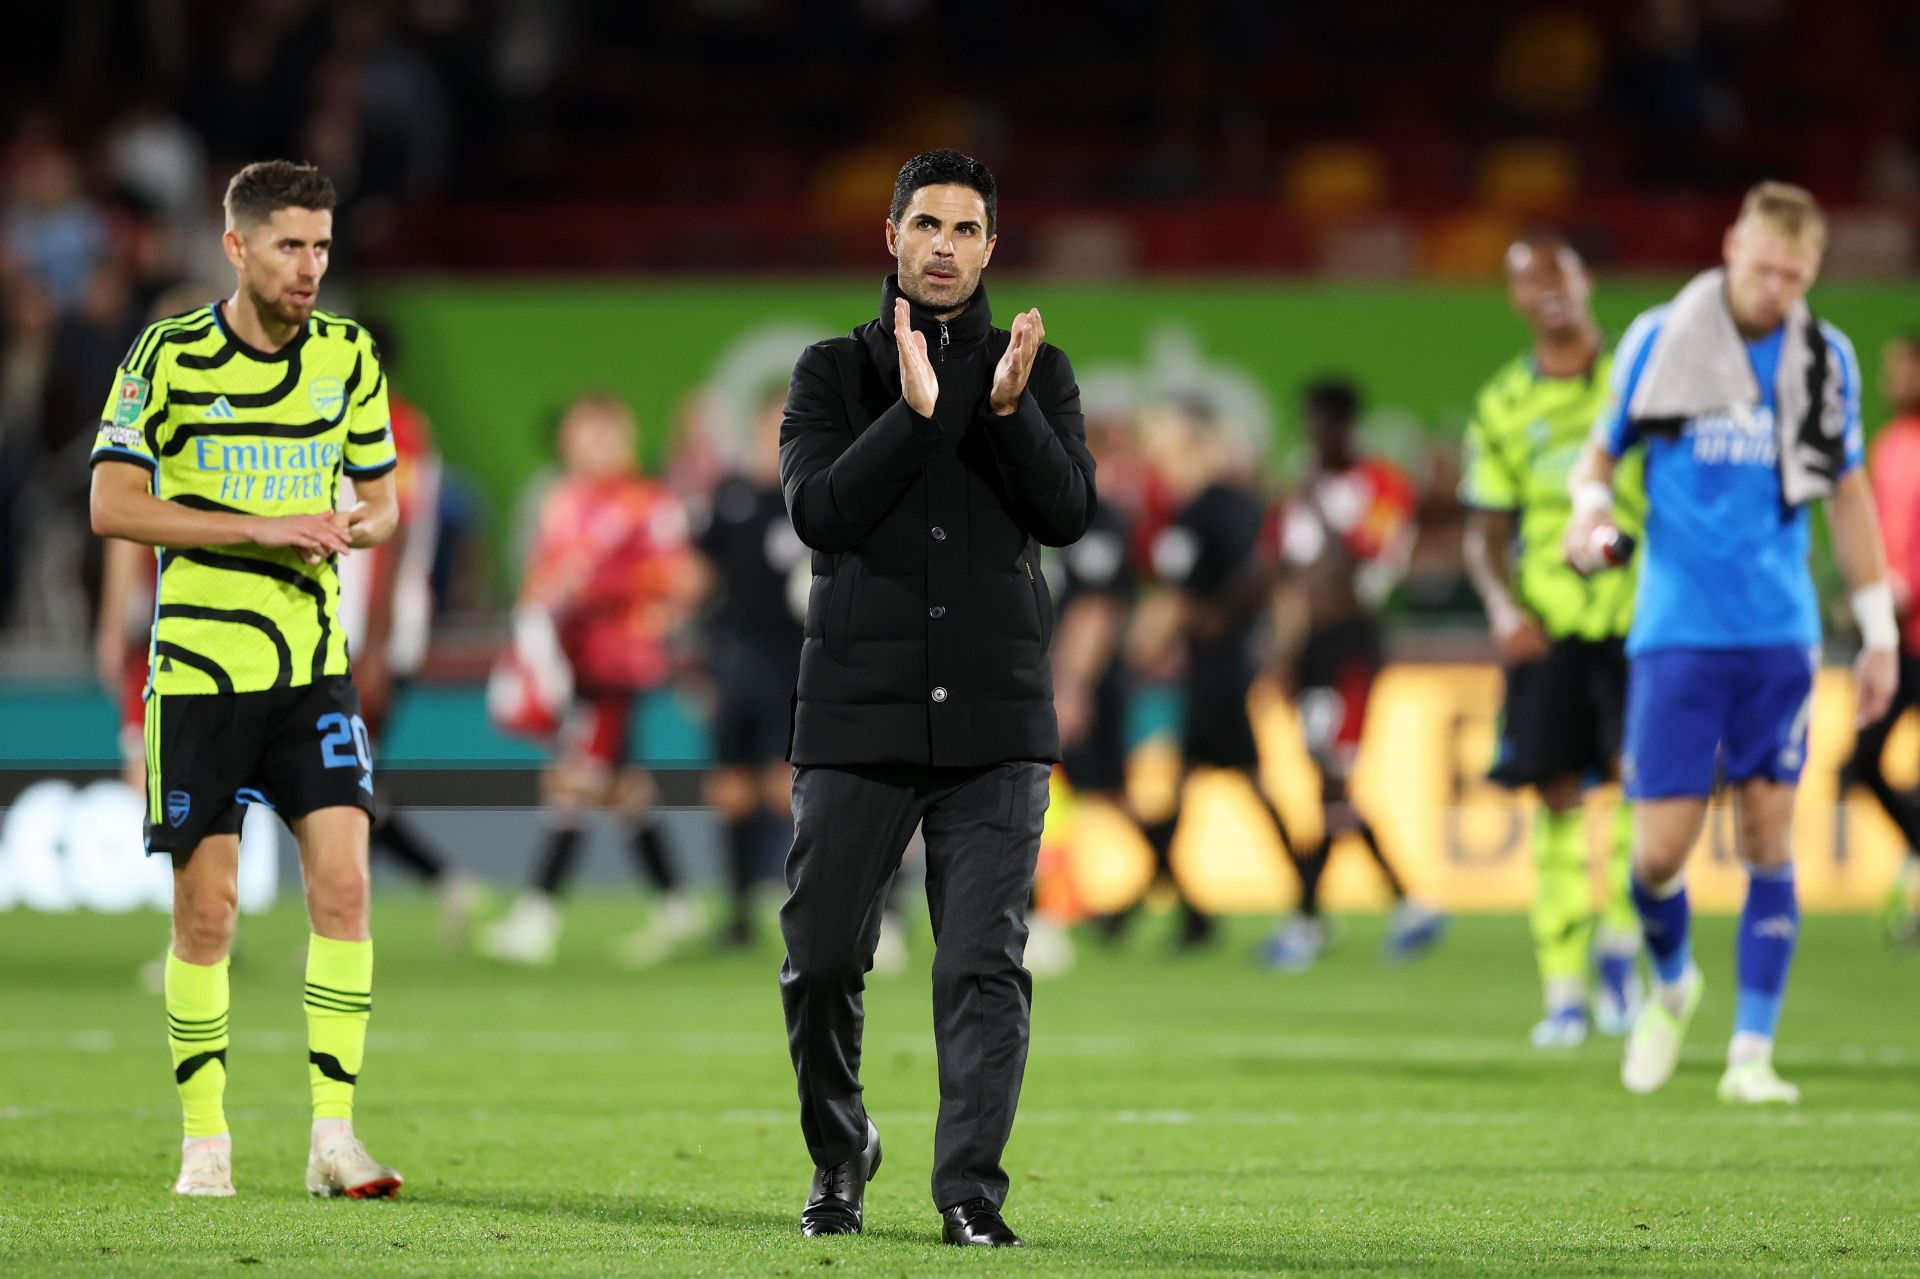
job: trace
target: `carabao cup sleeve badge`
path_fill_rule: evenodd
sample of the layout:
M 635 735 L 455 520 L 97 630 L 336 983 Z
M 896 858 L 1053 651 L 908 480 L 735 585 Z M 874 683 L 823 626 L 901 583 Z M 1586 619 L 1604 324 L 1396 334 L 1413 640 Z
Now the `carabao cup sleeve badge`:
M 120 380 L 113 417 L 113 425 L 130 428 L 139 418 L 147 405 L 150 393 L 150 384 L 147 379 L 131 374 L 123 374 Z

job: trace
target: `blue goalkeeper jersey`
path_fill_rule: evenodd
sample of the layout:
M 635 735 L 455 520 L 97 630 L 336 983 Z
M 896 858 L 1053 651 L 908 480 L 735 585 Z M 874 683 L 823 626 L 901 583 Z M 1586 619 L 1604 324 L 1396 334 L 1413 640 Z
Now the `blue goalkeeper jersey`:
M 1647 512 L 1639 588 L 1627 648 L 1631 654 L 1666 648 L 1735 648 L 1819 644 L 1821 633 L 1816 594 L 1809 568 L 1810 511 L 1785 505 L 1777 466 L 1778 440 L 1775 424 L 1775 382 L 1786 326 L 1745 345 L 1761 393 L 1757 403 L 1686 420 L 1676 435 L 1642 433 L 1626 411 L 1668 312 L 1664 304 L 1638 316 L 1620 343 L 1613 366 L 1612 389 L 1597 424 L 1604 448 L 1617 460 L 1634 447 L 1644 448 Z M 1843 474 L 1863 464 L 1859 366 L 1851 343 L 1837 328 L 1821 323 L 1833 367 L 1839 371 L 1847 417 Z

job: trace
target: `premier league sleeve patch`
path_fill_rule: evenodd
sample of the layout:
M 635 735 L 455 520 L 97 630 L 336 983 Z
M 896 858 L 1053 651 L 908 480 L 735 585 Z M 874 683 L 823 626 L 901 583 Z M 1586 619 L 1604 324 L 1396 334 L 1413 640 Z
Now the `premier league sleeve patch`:
M 151 390 L 149 380 L 132 374 L 123 374 L 120 379 L 112 421 L 115 426 L 130 427 L 136 423 L 147 406 Z

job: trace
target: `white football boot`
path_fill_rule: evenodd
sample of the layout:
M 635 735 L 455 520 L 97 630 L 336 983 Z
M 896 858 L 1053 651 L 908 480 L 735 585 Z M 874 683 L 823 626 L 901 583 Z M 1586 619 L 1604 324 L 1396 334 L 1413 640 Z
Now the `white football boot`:
M 1622 1082 L 1628 1091 L 1638 1094 L 1650 1094 L 1667 1083 L 1677 1067 L 1686 1031 L 1702 997 L 1704 984 L 1699 969 L 1693 968 L 1681 980 L 1681 1009 L 1677 1014 L 1668 1007 L 1661 989 L 1644 1001 L 1628 1038 L 1622 1066 Z
M 518 898 L 505 917 L 489 925 L 482 933 L 479 949 L 488 957 L 508 963 L 529 966 L 548 966 L 555 960 L 560 932 L 560 919 L 554 900 L 544 893 L 528 892 Z
M 1781 1079 L 1775 1071 L 1770 1059 L 1762 1058 L 1748 1061 L 1738 1066 L 1730 1065 L 1719 1081 L 1716 1093 L 1722 1102 L 1741 1104 L 1795 1104 L 1801 1099 L 1798 1087 Z
M 188 1196 L 230 1197 L 236 1194 L 232 1179 L 230 1134 L 204 1138 L 188 1138 L 183 1141 L 181 1171 L 172 1188 L 172 1194 Z
M 1584 1007 L 1576 1005 L 1553 1010 L 1532 1028 L 1529 1038 L 1533 1047 L 1545 1050 L 1570 1049 L 1580 1047 L 1588 1037 L 1589 1019 Z
M 615 958 L 624 968 L 639 969 L 650 967 L 665 960 L 704 932 L 707 921 L 701 903 L 690 894 L 672 893 L 663 896 L 652 916 L 644 926 L 621 939 L 616 945 Z
M 1068 931 L 1057 921 L 1036 912 L 1029 916 L 1029 934 L 1024 953 L 1024 966 L 1035 979 L 1046 979 L 1064 976 L 1073 969 L 1076 957 L 1074 945 Z
M 353 1133 L 350 1124 L 342 1122 L 316 1123 L 306 1173 L 306 1189 L 315 1197 L 343 1196 L 355 1199 L 390 1198 L 397 1196 L 404 1179 L 399 1172 L 374 1160 Z

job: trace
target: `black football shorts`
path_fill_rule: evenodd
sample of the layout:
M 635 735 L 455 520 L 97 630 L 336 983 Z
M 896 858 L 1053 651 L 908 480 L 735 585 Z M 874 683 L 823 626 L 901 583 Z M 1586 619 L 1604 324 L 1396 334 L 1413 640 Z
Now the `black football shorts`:
M 1496 759 L 1489 778 L 1506 788 L 1521 789 L 1568 775 L 1599 783 L 1611 777 L 1622 743 L 1627 687 L 1627 662 L 1622 639 L 1593 641 L 1567 638 L 1555 640 L 1546 656 L 1506 671 L 1506 696 L 1500 724 Z
M 372 752 L 357 693 L 349 676 L 341 675 L 294 687 L 252 692 L 199 694 L 152 694 L 145 705 L 148 791 L 146 840 L 149 853 L 189 853 L 208 836 L 238 834 L 246 806 L 262 802 L 290 820 L 327 807 L 352 806 L 373 814 Z

